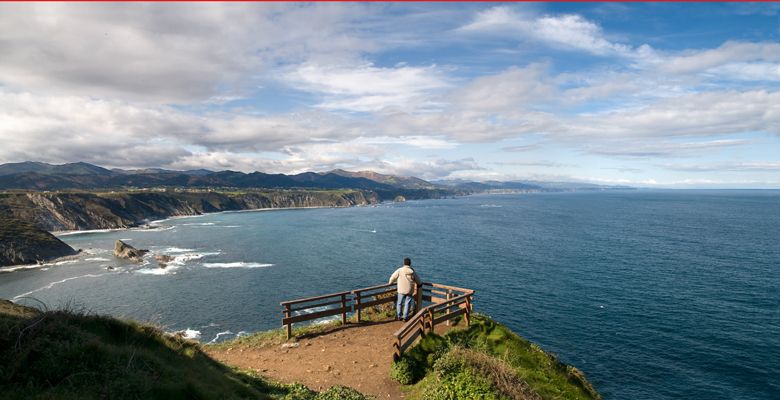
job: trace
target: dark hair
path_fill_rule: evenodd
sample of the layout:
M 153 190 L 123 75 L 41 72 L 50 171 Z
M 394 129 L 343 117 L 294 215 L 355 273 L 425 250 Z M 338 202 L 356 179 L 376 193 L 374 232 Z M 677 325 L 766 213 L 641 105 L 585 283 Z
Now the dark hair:
M 411 266 L 411 259 L 407 257 L 408 258 L 404 258 L 404 265 L 409 266 Z

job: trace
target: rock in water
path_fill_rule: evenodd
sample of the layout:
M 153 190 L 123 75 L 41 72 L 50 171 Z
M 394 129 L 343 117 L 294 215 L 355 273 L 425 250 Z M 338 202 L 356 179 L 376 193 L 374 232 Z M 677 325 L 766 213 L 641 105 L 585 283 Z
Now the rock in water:
M 137 249 L 127 244 L 120 240 L 116 240 L 115 245 L 114 252 L 114 256 L 120 258 L 128 259 L 134 262 L 141 262 L 144 254 L 148 253 L 148 250 L 142 249 Z
M 155 259 L 158 263 L 161 269 L 162 268 L 166 268 L 168 263 L 172 261 L 175 257 L 168 255 L 157 255 L 156 254 Z

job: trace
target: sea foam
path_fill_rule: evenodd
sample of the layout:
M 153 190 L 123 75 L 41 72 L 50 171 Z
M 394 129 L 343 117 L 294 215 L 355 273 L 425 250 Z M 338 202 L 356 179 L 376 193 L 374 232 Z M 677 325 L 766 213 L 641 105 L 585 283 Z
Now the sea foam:
M 270 267 L 275 264 L 263 263 L 241 262 L 229 262 L 227 263 L 203 263 L 203 266 L 207 268 L 261 268 Z

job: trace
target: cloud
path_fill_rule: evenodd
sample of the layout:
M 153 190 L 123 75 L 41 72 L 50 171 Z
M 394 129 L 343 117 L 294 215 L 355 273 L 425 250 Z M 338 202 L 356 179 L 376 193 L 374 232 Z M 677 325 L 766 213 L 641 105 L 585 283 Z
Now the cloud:
M 284 76 L 285 81 L 297 89 L 317 94 L 323 97 L 323 101 L 317 106 L 326 109 L 364 112 L 381 110 L 387 108 L 427 108 L 433 105 L 430 101 L 430 94 L 449 86 L 443 73 L 436 66 L 424 67 L 413 67 L 404 65 L 391 68 L 377 67 L 370 63 L 355 65 L 326 65 L 307 63 L 298 66 Z
M 349 141 L 360 136 L 357 129 L 346 125 L 340 118 L 316 112 L 307 112 L 266 116 L 226 114 L 194 114 L 166 106 L 140 106 L 117 101 L 100 100 L 76 96 L 45 96 L 26 93 L 10 93 L 0 91 L 0 140 L 7 144 L 0 148 L 0 159 L 17 161 L 33 159 L 52 162 L 72 162 L 75 154 L 81 160 L 112 166 L 156 166 L 167 165 L 192 156 L 196 151 L 237 153 L 256 152 L 280 152 L 292 146 L 321 142 L 320 137 L 337 142 Z
M 541 146 L 537 143 L 533 143 L 535 144 L 522 145 L 510 146 L 502 147 L 501 149 L 502 151 L 513 152 L 526 152 L 539 149 Z
M 669 170 L 691 172 L 718 172 L 722 171 L 743 172 L 763 171 L 768 172 L 780 172 L 780 162 L 769 161 L 767 162 L 748 162 L 732 163 L 710 164 L 662 164 L 658 166 Z
M 700 155 L 704 151 L 710 151 L 729 147 L 745 145 L 750 142 L 746 140 L 734 139 L 728 139 L 726 140 L 714 140 L 698 142 L 673 142 L 667 141 L 659 142 L 653 141 L 649 142 L 635 141 L 613 141 L 597 142 L 586 145 L 585 147 L 590 153 L 611 156 L 645 158 L 674 157 Z
M 583 114 L 569 120 L 558 132 L 577 137 L 607 138 L 614 137 L 652 137 L 656 138 L 724 135 L 751 132 L 762 132 L 780 134 L 780 92 L 770 92 L 763 90 L 757 90 L 741 92 L 731 90 L 712 92 L 696 93 L 663 99 L 657 102 L 635 108 L 618 109 L 602 113 Z
M 519 40 L 530 39 L 564 49 L 583 51 L 600 56 L 634 56 L 634 50 L 630 46 L 613 42 L 607 39 L 599 25 L 579 15 L 573 14 L 534 16 L 506 6 L 498 6 L 477 13 L 473 21 L 458 30 L 462 32 L 485 33 L 505 35 L 512 35 Z
M 556 168 L 572 167 L 576 167 L 576 165 L 569 164 L 552 161 L 544 160 L 540 160 L 538 161 L 519 161 L 499 162 L 495 162 L 492 164 L 503 166 L 510 166 L 533 167 Z
M 373 41 L 350 29 L 350 21 L 359 20 L 366 7 L 329 4 L 288 5 L 200 3 L 183 7 L 178 4 L 105 4 L 87 3 L 65 4 L 37 4 L 3 4 L 0 9 L 0 84 L 17 90 L 46 91 L 51 94 L 81 95 L 95 97 L 119 97 L 125 100 L 177 103 L 201 102 L 220 97 L 241 97 L 274 67 L 282 63 L 349 58 L 373 48 Z
M 383 173 L 387 173 L 404 176 L 416 176 L 426 180 L 447 179 L 455 175 L 467 172 L 481 171 L 484 170 L 473 158 L 466 158 L 455 160 L 436 159 L 434 160 L 417 160 L 406 158 L 398 158 L 385 161 L 376 166 L 376 170 Z
M 777 79 L 777 68 L 780 64 L 780 43 L 768 42 L 759 43 L 728 41 L 717 48 L 705 50 L 688 50 L 678 55 L 667 56 L 661 65 L 662 70 L 674 74 L 685 74 L 707 72 L 734 79 L 759 80 L 763 78 L 756 75 L 756 71 L 770 72 L 764 79 Z
M 555 86 L 547 81 L 546 65 L 541 64 L 533 64 L 522 68 L 511 67 L 504 71 L 497 74 L 478 77 L 462 87 L 449 94 L 448 98 L 454 107 L 465 110 L 495 112 L 516 110 L 521 107 L 543 103 L 551 99 L 556 90 Z

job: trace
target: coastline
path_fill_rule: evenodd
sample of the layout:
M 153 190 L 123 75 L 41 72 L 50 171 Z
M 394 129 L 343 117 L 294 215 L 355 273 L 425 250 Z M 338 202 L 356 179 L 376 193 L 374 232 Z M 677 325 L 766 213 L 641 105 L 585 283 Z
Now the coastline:
M 148 227 L 144 227 L 143 225 L 120 228 L 99 229 L 77 230 L 51 231 L 50 233 L 58 237 L 63 236 L 68 236 L 81 234 L 100 233 L 118 232 L 123 231 L 131 231 L 135 230 L 140 231 L 152 230 L 159 224 L 167 221 L 179 219 L 190 218 L 203 217 L 211 215 L 229 213 L 263 212 L 270 211 L 295 210 L 335 208 L 341 208 L 362 207 L 362 205 L 351 205 L 347 206 L 314 206 L 292 207 L 275 207 L 240 210 L 226 210 L 187 215 L 177 215 L 162 219 L 145 222 Z

